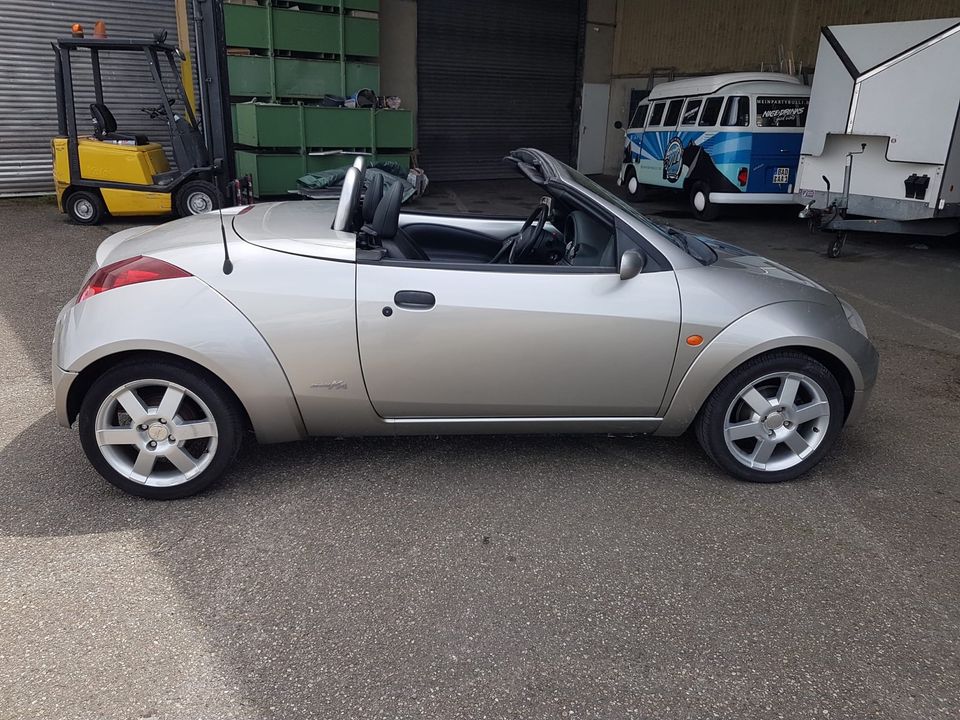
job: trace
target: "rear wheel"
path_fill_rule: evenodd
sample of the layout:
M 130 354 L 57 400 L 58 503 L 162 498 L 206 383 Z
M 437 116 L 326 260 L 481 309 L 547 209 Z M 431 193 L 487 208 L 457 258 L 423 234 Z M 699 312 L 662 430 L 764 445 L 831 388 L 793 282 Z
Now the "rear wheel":
M 818 463 L 836 441 L 844 421 L 844 402 L 839 383 L 828 369 L 812 357 L 793 351 L 776 351 L 750 360 L 739 367 L 720 383 L 705 404 L 695 424 L 697 438 L 705 451 L 718 465 L 734 477 L 753 482 L 780 482 L 796 478 Z
M 710 187 L 705 181 L 697 181 L 691 186 L 689 197 L 691 209 L 695 218 L 699 220 L 707 221 L 711 221 L 719 217 L 720 211 L 718 206 L 710 201 Z
M 194 180 L 186 183 L 177 190 L 175 201 L 176 210 L 179 216 L 183 217 L 205 213 L 218 209 L 221 205 L 221 196 L 219 190 L 213 183 L 202 180 Z
M 83 225 L 97 225 L 102 221 L 106 213 L 103 201 L 99 194 L 94 191 L 82 190 L 76 190 L 69 195 L 66 201 L 66 212 L 73 222 Z
M 176 362 L 127 362 L 110 370 L 94 382 L 84 399 L 79 414 L 79 432 L 82 446 L 89 460 L 105 479 L 130 494 L 153 499 L 170 499 L 186 497 L 201 491 L 217 479 L 235 458 L 241 442 L 243 426 L 242 412 L 232 394 L 217 380 L 188 366 Z

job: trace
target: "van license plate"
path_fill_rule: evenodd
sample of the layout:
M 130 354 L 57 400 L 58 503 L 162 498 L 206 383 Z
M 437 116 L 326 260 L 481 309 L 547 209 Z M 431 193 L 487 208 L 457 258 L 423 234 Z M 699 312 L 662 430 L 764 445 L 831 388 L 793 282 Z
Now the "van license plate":
M 772 182 L 775 184 L 785 184 L 789 182 L 790 169 L 787 167 L 781 167 L 776 169 L 775 173 L 774 173 Z

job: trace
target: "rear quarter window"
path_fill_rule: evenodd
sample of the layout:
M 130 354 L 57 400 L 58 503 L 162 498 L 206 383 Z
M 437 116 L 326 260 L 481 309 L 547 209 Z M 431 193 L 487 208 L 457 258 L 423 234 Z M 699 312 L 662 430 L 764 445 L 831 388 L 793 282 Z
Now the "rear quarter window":
M 804 127 L 810 98 L 801 97 L 757 96 L 756 101 L 756 125 L 760 127 Z

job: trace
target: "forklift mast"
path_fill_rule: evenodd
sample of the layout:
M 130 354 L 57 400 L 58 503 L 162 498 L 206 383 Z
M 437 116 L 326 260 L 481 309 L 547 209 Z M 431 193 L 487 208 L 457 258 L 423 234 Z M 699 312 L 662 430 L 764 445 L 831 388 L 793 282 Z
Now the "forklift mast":
M 221 191 L 225 190 L 226 182 L 235 177 L 235 166 L 232 119 L 227 77 L 226 44 L 222 0 L 193 0 L 193 12 L 197 50 L 197 60 L 202 128 L 204 138 L 216 168 Z

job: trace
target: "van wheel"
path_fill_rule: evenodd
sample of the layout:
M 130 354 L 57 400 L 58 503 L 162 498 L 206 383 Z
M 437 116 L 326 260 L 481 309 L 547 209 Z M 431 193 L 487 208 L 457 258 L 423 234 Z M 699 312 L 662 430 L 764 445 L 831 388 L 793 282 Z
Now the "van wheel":
M 646 188 L 640 184 L 637 178 L 635 170 L 632 167 L 627 170 L 624 181 L 624 188 L 627 199 L 633 202 L 641 202 L 647 197 Z
M 697 181 L 691 186 L 689 197 L 691 209 L 693 214 L 696 219 L 706 221 L 711 221 L 716 219 L 720 216 L 720 211 L 718 206 L 710 201 L 710 187 L 705 181 Z
M 100 224 L 106 214 L 106 210 L 102 199 L 98 193 L 85 190 L 78 190 L 71 193 L 66 202 L 66 212 L 73 222 L 83 225 L 95 225 Z
M 217 187 L 213 183 L 202 180 L 195 180 L 186 183 L 177 191 L 175 199 L 175 208 L 179 216 L 184 217 L 201 214 L 218 209 L 221 205 L 221 196 Z

